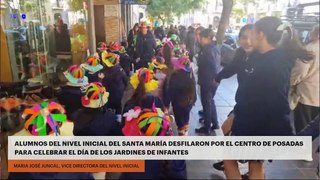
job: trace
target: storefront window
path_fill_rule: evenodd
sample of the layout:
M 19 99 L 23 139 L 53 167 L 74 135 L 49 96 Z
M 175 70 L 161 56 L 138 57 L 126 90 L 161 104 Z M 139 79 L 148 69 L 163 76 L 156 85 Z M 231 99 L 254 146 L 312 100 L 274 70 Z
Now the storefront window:
M 44 76 L 51 73 L 60 73 L 67 69 L 72 64 L 79 64 L 83 62 L 87 54 L 88 45 L 87 24 L 87 10 L 86 3 L 82 0 L 1 0 L 1 29 L 6 37 L 6 44 L 8 51 L 3 53 L 8 53 L 9 59 L 1 59 L 1 61 L 9 61 L 11 71 L 8 71 L 7 76 L 12 76 L 11 81 L 15 82 L 20 81 L 27 81 L 32 84 L 42 84 Z

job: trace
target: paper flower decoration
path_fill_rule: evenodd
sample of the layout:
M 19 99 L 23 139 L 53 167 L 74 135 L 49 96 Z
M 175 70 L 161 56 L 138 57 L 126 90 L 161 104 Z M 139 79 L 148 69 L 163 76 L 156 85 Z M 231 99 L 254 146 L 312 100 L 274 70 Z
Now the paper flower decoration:
M 139 107 L 134 107 L 136 108 L 129 110 L 126 114 L 125 112 L 123 116 L 126 118 L 126 121 L 131 121 L 133 119 L 139 118 L 137 117 L 139 116 L 141 112 L 141 108 Z

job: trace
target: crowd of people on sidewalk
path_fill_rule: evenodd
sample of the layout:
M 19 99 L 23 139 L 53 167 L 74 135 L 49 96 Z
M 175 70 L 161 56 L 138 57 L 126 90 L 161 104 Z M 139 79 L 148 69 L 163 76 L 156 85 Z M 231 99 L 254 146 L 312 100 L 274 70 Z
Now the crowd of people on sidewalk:
M 239 48 L 235 51 L 233 60 L 222 69 L 221 64 L 221 45 L 216 42 L 215 34 L 212 29 L 201 27 L 195 28 L 191 26 L 177 29 L 172 25 L 168 32 L 160 27 L 153 29 L 143 22 L 135 25 L 130 31 L 126 43 L 112 42 L 99 42 L 96 54 L 89 56 L 83 64 L 70 66 L 64 74 L 64 83 L 57 97 L 57 102 L 43 102 L 22 110 L 22 102 L 15 98 L 7 98 L 0 101 L 1 110 L 7 112 L 1 127 L 2 132 L 8 132 L 19 126 L 22 130 L 14 133 L 14 135 L 29 135 L 38 136 L 61 135 L 90 136 L 188 136 L 190 113 L 197 99 L 197 84 L 200 89 L 200 98 L 203 109 L 199 121 L 203 126 L 194 130 L 198 135 L 215 135 L 215 130 L 220 129 L 214 97 L 221 81 L 237 74 L 239 85 L 235 97 L 236 105 L 222 126 L 225 135 L 240 136 L 290 136 L 296 134 L 311 134 L 315 137 L 319 135 L 319 127 L 315 127 L 319 122 L 319 26 L 314 27 L 310 36 L 310 42 L 305 48 L 299 41 L 292 26 L 275 17 L 265 17 L 253 24 L 248 24 L 241 28 L 239 35 Z M 122 173 L 119 179 L 187 179 L 186 164 L 184 160 L 161 161 L 157 160 L 146 160 L 145 173 Z M 11 173 L 8 179 L 23 178 L 37 179 L 54 178 L 94 179 L 91 173 Z M 224 170 L 228 179 L 237 179 L 241 177 L 237 161 L 227 160 L 214 165 L 218 169 Z M 264 179 L 263 160 L 249 161 L 249 179 Z M 294 128 L 291 124 L 290 114 L 293 109 L 294 115 Z M 195 63 L 198 67 L 198 71 L 194 72 Z M 21 111 L 23 120 L 18 119 Z M 172 129 L 177 126 L 177 133 Z M 46 121 L 47 117 L 53 121 Z

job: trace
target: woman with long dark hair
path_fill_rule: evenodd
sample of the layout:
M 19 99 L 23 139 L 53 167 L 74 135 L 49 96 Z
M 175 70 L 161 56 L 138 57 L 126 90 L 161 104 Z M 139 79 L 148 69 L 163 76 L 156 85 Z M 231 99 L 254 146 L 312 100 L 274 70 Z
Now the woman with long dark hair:
M 136 23 L 133 28 L 129 31 L 128 38 L 128 51 L 129 55 L 133 58 L 135 58 L 135 50 L 136 40 L 138 33 L 139 29 L 139 25 L 140 24 Z
M 293 135 L 293 130 L 290 124 L 290 110 L 288 100 L 289 81 L 292 68 L 296 59 L 312 60 L 313 55 L 300 44 L 292 28 L 289 24 L 282 23 L 281 20 L 275 17 L 264 17 L 255 23 L 252 42 L 254 51 L 260 52 L 260 55 L 252 60 L 252 67 L 247 69 L 248 76 L 246 77 L 242 93 L 238 100 L 234 110 L 235 119 L 232 128 L 232 135 L 239 136 L 288 136 Z M 265 179 L 263 165 L 262 161 L 249 161 L 249 179 Z M 224 163 L 227 179 L 241 179 L 241 175 L 238 166 L 237 161 L 233 160 L 226 160 Z

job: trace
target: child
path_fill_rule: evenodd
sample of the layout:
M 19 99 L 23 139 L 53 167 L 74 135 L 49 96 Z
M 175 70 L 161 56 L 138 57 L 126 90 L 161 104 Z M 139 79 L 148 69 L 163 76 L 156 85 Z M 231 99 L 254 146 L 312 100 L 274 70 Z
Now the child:
M 74 128 L 72 133 L 76 136 L 104 136 L 121 135 L 120 125 L 117 121 L 116 115 L 110 111 L 106 110 L 104 107 L 108 100 L 109 94 L 106 90 L 101 83 L 95 82 L 82 87 L 82 91 L 84 92 L 84 96 L 81 97 L 82 104 L 84 108 L 77 110 L 73 116 Z
M 113 53 L 109 53 L 105 51 L 104 50 L 101 54 L 101 58 L 103 63 L 105 67 L 105 69 L 103 69 L 103 73 L 104 77 L 102 77 L 102 86 L 107 87 L 107 91 L 110 93 L 109 102 L 107 103 L 107 107 L 115 111 L 116 115 L 121 114 L 122 107 L 121 104 L 121 100 L 123 96 L 126 86 L 127 86 L 128 78 L 125 72 L 121 66 L 119 64 L 119 56 Z
M 146 68 L 142 68 L 138 70 L 137 71 L 137 72 L 131 76 L 130 81 L 131 86 L 133 90 L 133 92 L 128 95 L 130 97 L 128 101 L 126 103 L 123 110 L 123 114 L 127 112 L 137 106 L 141 107 L 143 109 L 147 108 L 151 109 L 153 106 L 164 109 L 163 108 L 163 104 L 160 98 L 156 96 L 152 95 L 152 92 L 156 90 L 158 87 L 158 81 L 154 80 L 154 76 L 153 71 L 150 70 Z
M 49 103 L 45 102 L 37 104 L 31 108 L 24 110 L 22 117 L 25 121 L 24 128 L 13 136 L 49 136 L 51 135 L 56 136 L 60 135 L 65 136 L 72 136 L 72 127 L 73 123 L 66 122 L 67 119 L 64 108 L 60 104 L 53 102 Z M 81 172 L 72 172 L 68 173 L 60 172 L 22 172 L 24 173 L 11 172 L 8 179 L 94 179 L 92 173 Z
M 173 71 L 173 66 L 171 62 L 172 57 L 174 56 L 174 51 L 173 53 L 174 46 L 172 42 L 170 40 L 166 39 L 165 41 L 164 39 L 163 52 L 163 56 L 165 60 L 165 64 L 167 67 L 165 74 L 168 76 L 170 76 L 170 75 Z
M 60 104 L 64 105 L 65 108 L 67 112 L 67 116 L 69 120 L 72 119 L 71 116 L 74 112 L 82 107 L 81 102 L 82 93 L 80 89 L 80 87 L 84 86 L 84 85 L 88 84 L 88 79 L 85 75 L 85 70 L 82 68 L 76 65 L 72 65 L 64 74 L 65 77 L 68 81 L 65 86 L 62 86 L 61 89 L 60 93 L 58 95 L 58 100 Z
M 104 67 L 100 64 L 100 60 L 99 57 L 93 56 L 89 56 L 86 61 L 86 63 L 82 64 L 81 67 L 82 67 L 88 72 L 87 75 L 89 82 L 97 82 L 99 81 L 99 77 L 98 76 L 100 72 L 103 68 Z
M 167 69 L 167 65 L 166 67 L 164 58 L 160 57 L 157 57 L 153 59 L 151 63 L 149 63 L 149 69 L 153 70 L 154 72 L 154 76 L 158 81 L 158 86 L 157 90 L 155 90 L 153 94 L 158 97 L 162 100 L 163 100 L 163 93 L 164 83 L 166 79 L 166 74 L 163 72 Z
M 214 99 L 213 98 L 217 89 L 217 87 L 213 82 L 220 69 L 220 53 L 217 47 L 213 41 L 214 36 L 214 32 L 210 29 L 205 29 L 200 33 L 201 41 L 202 48 L 199 54 L 198 69 L 198 83 L 200 86 L 201 97 L 201 101 L 203 108 L 204 126 L 195 130 L 196 132 L 201 134 L 210 135 L 212 130 L 219 129 L 218 121 L 217 117 L 217 113 Z
M 133 70 L 133 66 L 132 68 L 133 63 L 133 59 L 127 54 L 125 47 L 121 46 L 118 52 L 117 53 L 120 57 L 120 64 L 122 68 L 123 68 L 127 75 L 128 76 L 130 76 L 130 72 L 134 71 Z
M 170 103 L 172 103 L 175 119 L 178 128 L 178 132 L 180 136 L 185 136 L 188 134 L 189 126 L 189 118 L 192 107 L 196 101 L 196 92 L 195 81 L 190 63 L 189 57 L 185 55 L 179 58 L 173 58 L 172 62 L 175 70 L 172 74 L 165 89 L 166 93 L 164 103 L 166 108 L 169 108 Z
M 140 107 L 134 107 L 136 108 L 129 110 L 136 113 L 124 113 L 125 122 L 125 126 L 122 130 L 125 136 L 168 136 L 173 134 L 170 127 L 170 118 L 164 114 L 160 108 L 143 109 Z M 145 160 L 145 172 L 139 173 L 122 173 L 119 179 L 160 179 L 164 172 L 163 165 L 163 161 L 159 160 Z

